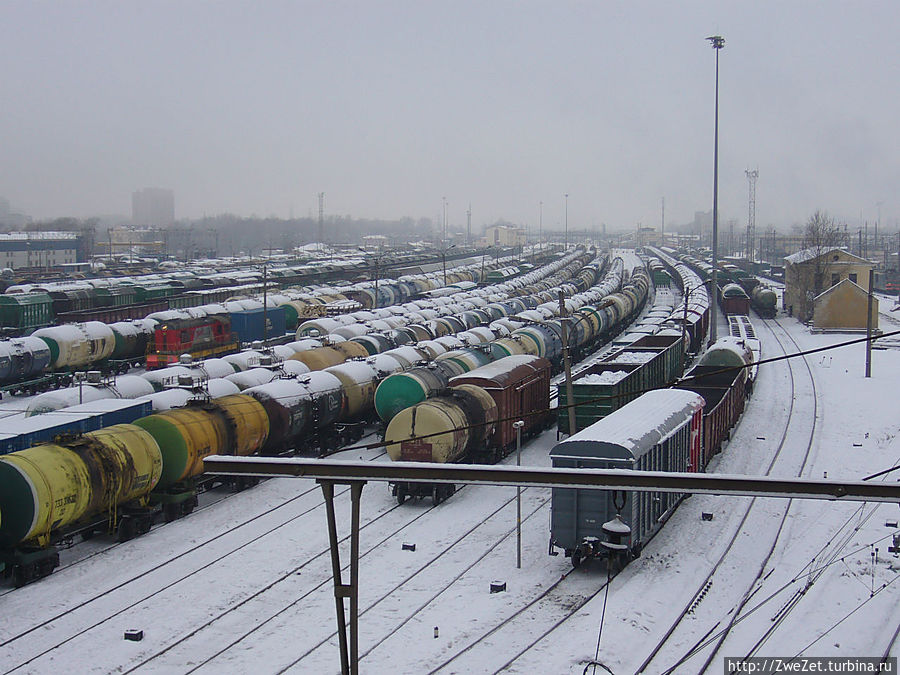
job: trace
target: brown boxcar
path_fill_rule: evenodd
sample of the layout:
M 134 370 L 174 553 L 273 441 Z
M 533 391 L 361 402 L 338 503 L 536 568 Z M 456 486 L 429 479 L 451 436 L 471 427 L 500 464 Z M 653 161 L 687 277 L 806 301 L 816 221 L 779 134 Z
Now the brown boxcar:
M 100 321 L 106 323 L 110 323 L 135 319 L 142 319 L 153 313 L 159 312 L 168 309 L 168 301 L 163 299 L 158 301 L 148 303 L 128 305 L 117 307 L 102 307 L 88 310 L 59 313 L 56 318 L 58 324 L 71 323 L 77 323 L 91 321 Z
M 489 393 L 497 405 L 497 425 L 492 444 L 499 448 L 501 454 L 516 446 L 516 431 L 512 424 L 521 419 L 525 423 L 522 429 L 523 438 L 533 435 L 546 428 L 552 421 L 553 417 L 549 409 L 551 363 L 546 359 L 530 355 L 516 355 L 503 358 L 464 374 L 451 378 L 449 383 L 451 387 L 463 384 L 477 385 Z

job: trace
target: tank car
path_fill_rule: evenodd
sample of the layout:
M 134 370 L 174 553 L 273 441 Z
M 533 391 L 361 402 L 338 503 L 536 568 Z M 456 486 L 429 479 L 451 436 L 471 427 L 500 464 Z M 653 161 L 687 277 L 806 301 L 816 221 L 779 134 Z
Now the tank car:
M 378 415 L 386 424 L 399 412 L 416 404 L 437 393 L 448 386 L 450 378 L 459 373 L 449 361 L 442 362 L 436 361 L 424 366 L 417 366 L 406 371 L 389 376 L 379 384 L 375 392 L 374 403 Z
M 721 370 L 738 370 L 742 379 L 746 379 L 748 375 L 748 366 L 753 360 L 751 351 L 749 346 L 743 339 L 730 336 L 724 336 L 720 338 L 703 353 L 698 361 L 698 365 L 717 368 Z
M 196 494 L 193 480 L 203 472 L 203 457 L 213 454 L 251 455 L 259 451 L 268 439 L 269 424 L 265 409 L 257 400 L 250 396 L 237 394 L 150 415 L 135 421 L 136 425 L 146 430 L 159 444 L 163 457 L 163 471 L 160 477 L 156 498 L 163 504 L 163 511 L 167 521 L 173 520 L 183 513 L 189 512 L 196 504 Z
M 32 378 L 41 374 L 50 366 L 51 358 L 51 350 L 45 341 L 33 336 L 22 338 L 0 341 L 0 382 L 9 382 Z
M 50 367 L 56 369 L 82 367 L 106 359 L 113 353 L 116 344 L 114 334 L 108 325 L 94 320 L 81 324 L 67 324 L 40 329 L 34 332 L 33 336 L 44 340 L 50 349 L 51 357 Z
M 76 440 L 45 444 L 0 457 L 0 545 L 6 573 L 12 575 L 17 586 L 51 573 L 60 561 L 54 543 L 79 532 L 87 538 L 95 529 L 108 528 L 117 530 L 120 540 L 126 540 L 138 532 L 147 531 L 152 523 L 152 510 L 148 506 L 147 498 L 159 481 L 162 470 L 162 452 L 156 440 L 139 426 L 120 424 L 86 434 Z
M 388 453 L 392 460 L 424 461 L 438 463 L 464 461 L 494 464 L 514 446 L 517 438 L 514 423 L 519 420 L 524 421 L 523 437 L 531 436 L 546 427 L 551 418 L 549 412 L 549 385 L 551 365 L 546 359 L 528 355 L 508 357 L 451 379 L 450 390 L 399 411 L 390 421 L 385 432 Z M 408 482 L 390 483 L 391 492 L 401 504 L 409 497 L 431 496 L 436 505 L 454 492 L 452 484 L 435 486 Z
M 777 311 L 777 294 L 771 287 L 760 285 L 751 290 L 751 301 L 753 308 L 761 318 L 775 318 Z

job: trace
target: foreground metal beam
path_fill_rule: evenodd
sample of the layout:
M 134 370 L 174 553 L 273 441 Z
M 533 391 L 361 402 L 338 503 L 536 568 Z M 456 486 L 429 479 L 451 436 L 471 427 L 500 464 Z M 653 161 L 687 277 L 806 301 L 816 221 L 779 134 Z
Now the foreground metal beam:
M 434 465 L 411 462 L 341 462 L 330 460 L 220 456 L 211 456 L 204 459 L 206 472 L 217 474 L 302 477 L 346 483 L 360 481 L 400 481 L 517 486 L 562 487 L 706 494 L 856 501 L 900 502 L 900 484 L 887 482 L 831 481 L 716 474 L 649 472 L 621 470 L 539 468 L 456 464 Z

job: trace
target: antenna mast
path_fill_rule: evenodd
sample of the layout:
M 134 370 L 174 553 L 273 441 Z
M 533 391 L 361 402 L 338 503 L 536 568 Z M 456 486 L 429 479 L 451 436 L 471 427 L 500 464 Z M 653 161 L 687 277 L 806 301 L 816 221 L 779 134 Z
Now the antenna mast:
M 748 262 L 753 262 L 755 246 L 755 222 L 756 200 L 756 184 L 759 174 L 758 169 L 752 170 L 747 169 L 745 173 L 748 179 L 749 185 L 748 218 L 746 250 Z

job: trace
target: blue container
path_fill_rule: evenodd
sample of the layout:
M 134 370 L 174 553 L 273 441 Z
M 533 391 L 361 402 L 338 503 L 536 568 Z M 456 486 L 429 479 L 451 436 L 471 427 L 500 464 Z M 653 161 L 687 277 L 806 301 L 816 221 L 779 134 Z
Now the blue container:
M 243 310 L 231 313 L 231 329 L 236 335 L 240 342 L 247 343 L 264 339 L 263 321 L 264 309 Z M 268 338 L 281 337 L 286 333 L 286 306 L 281 306 L 276 308 L 270 308 L 265 312 L 268 325 L 266 333 Z
M 22 419 L 4 420 L 3 431 L 0 435 L 0 455 L 26 449 L 36 444 L 51 442 L 57 435 L 77 435 L 117 424 L 130 423 L 152 413 L 152 402 L 144 400 L 105 399 L 73 406 Z

